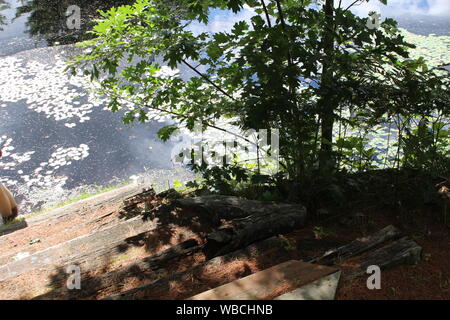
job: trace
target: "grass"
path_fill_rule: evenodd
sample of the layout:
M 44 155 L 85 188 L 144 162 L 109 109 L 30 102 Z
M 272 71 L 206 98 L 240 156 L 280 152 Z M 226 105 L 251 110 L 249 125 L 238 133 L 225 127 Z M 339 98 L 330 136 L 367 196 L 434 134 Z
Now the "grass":
M 65 206 L 74 203 L 91 198 L 95 196 L 109 192 L 128 185 L 132 183 L 130 182 L 125 182 L 125 183 L 107 187 L 102 188 L 98 186 L 98 189 L 93 192 L 84 192 L 80 194 L 73 198 L 70 198 L 53 206 L 34 212 L 26 216 L 28 218 L 34 217 Z
M 9 226 L 14 224 L 19 223 L 25 220 L 25 218 L 21 217 L 19 218 L 17 218 L 13 220 L 3 224 L 3 225 L 0 226 L 0 231 L 4 230 L 5 229 Z

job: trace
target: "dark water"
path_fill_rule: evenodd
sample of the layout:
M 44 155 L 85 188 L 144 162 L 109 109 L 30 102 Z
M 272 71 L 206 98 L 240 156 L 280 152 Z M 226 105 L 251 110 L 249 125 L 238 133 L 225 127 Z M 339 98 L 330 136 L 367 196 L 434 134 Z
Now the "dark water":
M 412 33 L 427 36 L 433 34 L 440 36 L 450 36 L 450 16 L 438 16 L 416 15 L 402 15 L 400 16 L 392 16 L 398 23 L 400 27 L 405 29 Z
M 25 211 L 58 202 L 93 185 L 104 186 L 128 179 L 133 175 L 146 176 L 147 180 L 167 186 L 175 179 L 185 180 L 192 176 L 187 171 L 173 167 L 169 156 L 175 143 L 163 143 L 156 136 L 157 130 L 171 120 L 155 116 L 152 121 L 129 128 L 122 123 L 119 115 L 103 109 L 104 102 L 88 92 L 80 79 L 70 79 L 62 72 L 66 62 L 74 53 L 74 46 L 54 46 L 50 45 L 71 43 L 83 39 L 85 29 L 90 28 L 89 20 L 94 17 L 96 8 L 106 9 L 110 6 L 126 3 L 131 1 L 43 0 L 0 0 L 0 144 L 4 149 L 5 156 L 0 160 L 0 180 L 13 190 Z M 426 17 L 414 18 L 398 17 L 401 27 L 418 34 L 427 35 L 432 33 L 448 36 L 450 28 L 448 20 Z M 77 5 L 82 9 L 83 29 L 75 32 L 67 29 L 65 10 L 70 5 Z M 214 12 L 212 19 L 216 26 L 229 20 L 225 12 Z M 187 70 L 181 70 L 182 75 L 189 76 Z
M 159 188 L 166 188 L 176 180 L 188 180 L 193 176 L 185 170 L 172 166 L 171 153 L 174 143 L 165 143 L 157 138 L 156 132 L 170 120 L 151 113 L 152 120 L 144 124 L 137 123 L 131 128 L 121 122 L 121 113 L 114 114 L 104 109 L 105 103 L 89 92 L 80 78 L 69 78 L 63 71 L 65 64 L 77 51 L 72 44 L 48 47 L 57 40 L 62 43 L 61 38 L 67 31 L 61 19 L 66 19 L 61 13 L 65 1 L 34 1 L 24 1 L 25 6 L 20 7 L 21 1 L 9 1 L 10 8 L 2 11 L 4 24 L 0 33 L 0 145 L 5 155 L 0 161 L 0 182 L 5 184 L 13 191 L 23 210 L 27 211 L 59 202 L 82 191 L 89 191 L 94 186 L 104 186 L 121 183 L 137 176 Z M 70 5 L 75 3 L 84 9 L 91 1 L 70 1 Z M 116 5 L 117 1 L 106 1 Z M 98 4 L 105 1 L 92 1 Z M 87 10 L 81 13 L 88 16 Z
M 21 0 L 0 0 L 0 56 L 10 55 L 25 50 L 44 47 L 56 44 L 68 44 L 83 40 L 86 36 L 84 32 L 94 26 L 91 20 L 98 17 L 97 9 L 106 10 L 113 6 L 117 6 L 135 2 L 132 0 Z M 67 25 L 67 8 L 73 5 L 79 6 L 81 13 L 81 28 L 70 30 Z

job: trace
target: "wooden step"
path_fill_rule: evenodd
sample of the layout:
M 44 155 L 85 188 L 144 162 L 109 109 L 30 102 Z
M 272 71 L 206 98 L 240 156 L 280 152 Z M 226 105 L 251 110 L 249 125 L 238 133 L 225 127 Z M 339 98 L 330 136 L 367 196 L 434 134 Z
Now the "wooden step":
M 338 268 L 312 264 L 295 260 L 291 260 L 265 270 L 256 273 L 194 296 L 189 300 L 255 300 L 272 299 L 284 293 L 303 286 L 329 275 L 337 272 Z
M 7 235 L 14 232 L 28 227 L 28 223 L 24 220 L 22 220 L 13 224 L 7 225 L 1 225 L 0 228 L 0 237 L 3 236 Z
M 249 272 L 247 263 L 253 261 L 263 268 L 268 268 L 274 264 L 278 264 L 292 259 L 291 253 L 286 249 L 286 245 L 284 239 L 280 237 L 273 237 L 268 239 L 252 244 L 243 249 L 221 256 L 212 259 L 196 265 L 184 272 L 179 272 L 138 287 L 104 298 L 107 300 L 147 300 L 152 299 L 177 300 L 189 298 L 193 294 L 197 294 L 205 291 L 211 288 L 217 287 L 244 276 L 243 273 Z M 240 272 L 236 272 L 236 270 L 233 266 L 241 264 L 245 267 Z M 174 291 L 173 286 L 179 288 Z
M 83 277 L 81 281 L 82 285 L 82 290 L 69 290 L 65 286 L 34 298 L 35 300 L 74 299 L 84 299 L 94 297 L 106 289 L 120 287 L 135 277 L 141 281 L 148 279 L 156 279 L 168 275 L 166 269 L 168 265 L 176 263 L 183 258 L 200 250 L 201 248 L 196 240 L 190 239 L 157 254 L 145 258 L 133 264 L 127 265 L 110 272 L 105 273 L 92 277 Z
M 299 288 L 295 290 L 284 294 L 275 298 L 274 300 L 334 300 L 339 282 L 341 271 L 337 272 L 317 280 L 311 283 Z
M 22 274 L 29 271 L 56 264 L 64 265 L 72 262 L 76 262 L 82 254 L 87 255 L 92 259 L 91 252 L 97 252 L 102 253 L 104 248 L 119 244 L 125 239 L 146 231 L 154 230 L 157 225 L 157 221 L 151 220 L 143 221 L 141 217 L 136 217 L 100 231 L 85 235 L 32 254 L 20 260 L 9 263 L 0 267 L 0 282 Z
M 325 265 L 331 265 L 335 264 L 368 251 L 388 241 L 396 239 L 400 237 L 401 233 L 398 229 L 391 225 L 389 225 L 375 233 L 362 238 L 357 239 L 341 247 L 329 250 L 323 254 L 307 260 L 307 262 L 313 263 L 317 263 Z
M 396 241 L 389 243 L 382 247 L 351 259 L 345 260 L 340 264 L 344 267 L 349 267 L 354 270 L 349 271 L 344 274 L 344 279 L 347 280 L 357 277 L 366 273 L 369 266 L 374 265 L 378 266 L 382 271 L 399 265 L 415 265 L 420 261 L 422 249 L 415 241 L 407 237 L 404 237 Z

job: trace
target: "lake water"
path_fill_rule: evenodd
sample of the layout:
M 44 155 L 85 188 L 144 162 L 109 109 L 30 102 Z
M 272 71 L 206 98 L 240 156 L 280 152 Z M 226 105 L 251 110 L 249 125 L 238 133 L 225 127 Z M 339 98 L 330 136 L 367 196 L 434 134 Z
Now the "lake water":
M 151 121 L 129 128 L 122 123 L 119 115 L 104 109 L 104 101 L 87 91 L 82 78 L 68 78 L 63 72 L 65 62 L 76 50 L 72 45 L 47 47 L 62 37 L 57 28 L 61 25 L 61 10 L 55 10 L 60 14 L 46 15 L 46 9 L 65 5 L 64 1 L 48 0 L 29 0 L 31 12 L 15 17 L 22 1 L 7 1 L 11 8 L 0 11 L 5 23 L 0 32 L 0 144 L 4 149 L 4 156 L 0 161 L 0 180 L 13 190 L 24 211 L 30 211 L 44 205 L 51 205 L 96 185 L 101 186 L 109 185 L 141 175 L 163 188 L 178 180 L 188 180 L 193 174 L 172 165 L 170 158 L 173 143 L 164 143 L 156 137 L 157 130 L 170 120 L 155 114 Z M 447 19 L 424 17 L 409 18 L 400 16 L 400 26 L 418 34 L 426 35 L 433 33 L 440 35 L 449 35 L 450 25 Z M 212 17 L 211 29 L 224 24 L 230 19 L 225 12 L 215 12 Z M 4 4 L 6 0 L 0 0 L 0 9 Z M 180 70 L 184 74 L 188 74 L 187 70 Z M 78 0 L 69 2 L 76 5 Z

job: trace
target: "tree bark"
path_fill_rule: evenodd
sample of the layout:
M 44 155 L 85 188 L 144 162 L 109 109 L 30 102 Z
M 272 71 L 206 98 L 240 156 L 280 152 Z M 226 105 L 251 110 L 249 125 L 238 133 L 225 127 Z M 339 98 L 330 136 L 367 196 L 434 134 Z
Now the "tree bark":
M 243 199 L 237 197 L 221 196 L 205 196 L 203 197 L 188 198 L 176 200 L 174 204 L 179 207 L 193 209 L 202 219 L 206 219 L 219 228 L 218 230 L 211 233 L 207 236 L 207 242 L 204 249 L 205 255 L 210 258 L 225 254 L 244 247 L 254 242 L 268 238 L 278 234 L 284 233 L 304 226 L 307 212 L 305 207 L 301 205 L 271 202 L 265 202 Z
M 301 207 L 296 210 L 292 210 L 281 213 L 265 212 L 251 215 L 247 217 L 239 219 L 234 219 L 230 221 L 228 226 L 221 229 L 208 235 L 204 250 L 205 255 L 209 258 L 222 255 L 244 247 L 254 242 L 276 235 L 285 233 L 304 226 L 306 221 L 306 209 Z
M 334 41 L 334 36 L 330 30 L 334 30 L 334 0 L 326 0 L 323 8 L 326 18 L 326 25 L 323 29 L 322 49 L 324 54 L 322 64 L 323 68 L 320 86 L 321 96 L 319 103 L 321 123 L 321 149 L 319 155 L 319 168 L 322 175 L 327 176 L 331 173 L 335 165 L 332 155 L 333 128 L 334 120 L 334 110 L 335 106 L 333 100 L 333 95 L 330 91 L 333 85 L 333 71 L 332 67 L 333 63 Z

